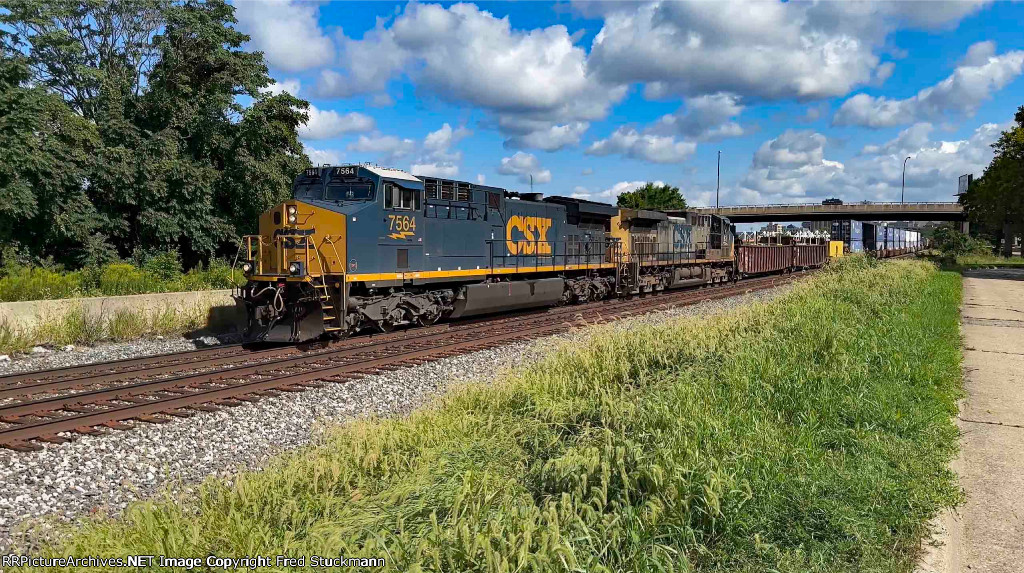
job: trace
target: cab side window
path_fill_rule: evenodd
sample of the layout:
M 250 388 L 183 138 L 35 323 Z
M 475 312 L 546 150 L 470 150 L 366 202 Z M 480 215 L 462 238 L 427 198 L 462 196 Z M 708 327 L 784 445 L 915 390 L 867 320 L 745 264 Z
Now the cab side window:
M 417 190 L 400 187 L 388 182 L 385 186 L 385 208 L 400 210 L 419 210 L 421 205 L 421 193 Z

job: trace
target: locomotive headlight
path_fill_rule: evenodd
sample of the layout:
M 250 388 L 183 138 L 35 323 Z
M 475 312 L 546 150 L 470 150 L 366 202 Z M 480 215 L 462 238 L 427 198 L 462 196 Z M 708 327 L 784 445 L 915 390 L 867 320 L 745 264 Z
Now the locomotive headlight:
M 252 268 L 252 264 L 248 262 L 244 262 L 241 267 L 243 271 L 243 272 L 247 274 L 251 272 Z
M 287 207 L 288 221 L 291 224 L 295 224 L 297 220 L 297 209 L 295 205 L 291 205 Z
M 289 272 L 292 274 L 296 274 L 300 271 L 300 266 L 296 263 L 291 263 L 289 266 Z
M 297 222 L 297 218 L 295 214 L 289 214 L 288 217 L 288 221 L 290 224 L 294 224 Z
M 287 208 L 289 214 L 295 214 L 297 211 L 296 206 L 292 205 Z

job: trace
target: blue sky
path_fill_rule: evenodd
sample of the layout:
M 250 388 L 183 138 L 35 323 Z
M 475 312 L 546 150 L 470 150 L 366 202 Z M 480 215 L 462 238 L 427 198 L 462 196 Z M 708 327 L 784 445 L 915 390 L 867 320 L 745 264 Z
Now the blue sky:
M 903 160 L 907 155 L 906 200 L 951 200 L 960 173 L 980 173 L 991 158 L 990 145 L 1024 102 L 1024 52 L 1024 5 L 982 2 L 683 2 L 337 3 L 235 1 L 238 27 L 253 37 L 248 47 L 265 52 L 277 90 L 288 90 L 313 103 L 310 123 L 301 130 L 304 144 L 315 163 L 374 162 L 426 175 L 441 175 L 524 191 L 532 174 L 536 191 L 607 201 L 647 180 L 678 185 L 691 204 L 715 204 L 716 156 L 722 151 L 721 204 L 816 202 L 832 196 L 850 200 L 899 201 Z

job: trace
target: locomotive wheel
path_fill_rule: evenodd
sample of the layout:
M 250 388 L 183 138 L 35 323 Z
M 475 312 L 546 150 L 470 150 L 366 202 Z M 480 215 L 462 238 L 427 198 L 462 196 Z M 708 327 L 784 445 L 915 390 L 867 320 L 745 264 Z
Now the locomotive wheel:
M 386 320 L 381 320 L 376 323 L 378 329 L 383 333 L 391 333 L 394 329 L 394 325 Z
M 441 315 L 440 309 L 436 307 L 431 307 L 418 315 L 415 320 L 419 326 L 429 326 L 437 322 Z

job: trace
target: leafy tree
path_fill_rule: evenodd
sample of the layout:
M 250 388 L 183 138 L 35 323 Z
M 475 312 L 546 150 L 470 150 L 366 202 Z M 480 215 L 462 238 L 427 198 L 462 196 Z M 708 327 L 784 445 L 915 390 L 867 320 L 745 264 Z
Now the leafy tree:
M 105 245 L 99 226 L 100 219 L 88 195 L 89 172 L 93 165 L 92 155 L 100 142 L 95 126 L 68 108 L 61 97 L 49 93 L 42 87 L 28 85 L 30 73 L 28 60 L 5 41 L 0 43 L 0 243 L 13 248 L 5 250 L 10 256 L 19 251 L 31 259 L 39 260 L 50 254 L 61 254 L 64 260 L 109 258 L 111 252 Z
M 1006 230 L 1019 232 L 1024 229 L 1024 105 L 1015 114 L 1016 125 L 1003 132 L 998 140 L 992 145 L 995 155 L 982 177 L 972 183 L 971 187 L 960 199 L 967 209 L 971 222 L 978 226 L 984 232 L 996 238 L 997 245 Z
M 678 187 L 671 186 L 666 184 L 657 184 L 649 182 L 633 191 L 623 193 L 618 196 L 617 203 L 618 207 L 637 209 L 675 210 L 686 210 L 687 204 Z
M 232 253 L 237 235 L 254 230 L 258 214 L 287 196 L 292 177 L 308 164 L 296 128 L 307 120 L 308 103 L 287 94 L 272 96 L 265 90 L 271 82 L 262 54 L 245 52 L 241 47 L 249 38 L 235 29 L 234 9 L 223 0 L 119 0 L 0 0 L 0 25 L 6 26 L 0 103 L 15 111 L 0 118 L 20 128 L 0 135 L 4 153 L 13 154 L 0 170 L 0 198 L 10 198 L 0 209 L 0 216 L 28 205 L 40 213 L 42 240 L 26 242 L 42 256 L 53 254 L 66 263 L 92 263 L 119 256 L 177 250 L 188 267 L 219 253 Z M 50 188 L 34 185 L 46 173 Z
M 0 4 L 8 13 L 0 15 L 0 22 L 9 26 L 20 44 L 27 44 L 26 58 L 35 82 L 62 96 L 75 111 L 91 120 L 95 115 L 95 106 L 107 78 L 115 77 L 137 95 L 142 91 L 145 77 L 149 72 L 156 53 L 152 40 L 164 22 L 163 15 L 171 0 L 3 0 Z

